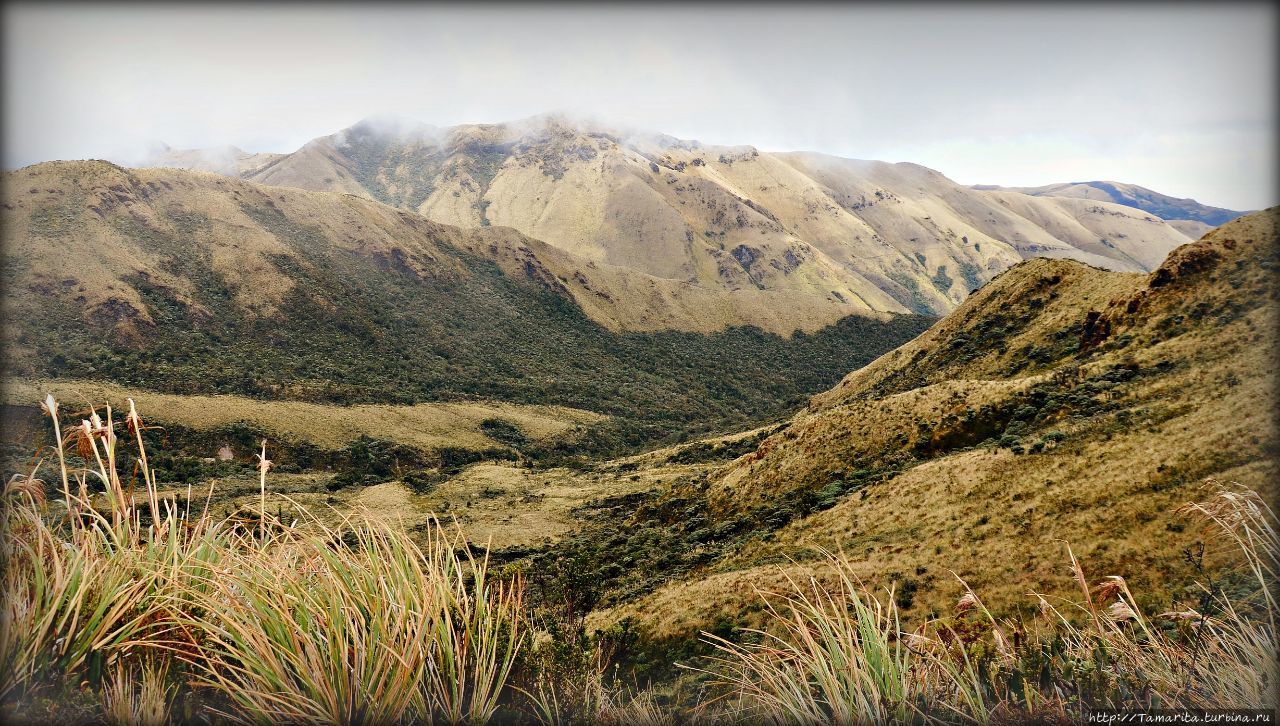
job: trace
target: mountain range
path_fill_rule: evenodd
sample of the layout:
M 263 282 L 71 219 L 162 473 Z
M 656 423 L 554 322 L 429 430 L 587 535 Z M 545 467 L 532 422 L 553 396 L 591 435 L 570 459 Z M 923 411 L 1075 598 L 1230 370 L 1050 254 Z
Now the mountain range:
M 3 191 L 4 232 L 5 371 L 10 375 L 104 380 L 180 394 L 242 394 L 259 398 L 349 404 L 484 399 L 585 408 L 614 418 L 590 440 L 606 447 L 742 424 L 774 416 L 923 330 L 933 318 L 897 312 L 848 315 L 812 331 L 786 336 L 771 332 L 812 301 L 791 291 L 709 290 L 619 267 L 585 261 L 508 228 L 462 229 L 430 221 L 421 215 L 350 195 L 266 186 L 212 174 L 170 169 L 125 169 L 100 160 L 38 164 L 6 175 Z
M 1030 258 L 1073 259 L 1105 270 L 1148 272 L 1189 237 L 1152 213 L 1104 200 L 967 188 L 921 166 L 706 145 L 655 134 L 623 133 L 547 115 L 518 123 L 437 128 L 401 122 L 366 121 L 285 154 L 251 154 L 233 148 L 163 152 L 156 168 L 127 169 L 101 161 L 48 162 L 5 174 L 5 248 L 6 366 L 13 375 L 100 379 L 174 393 L 233 393 L 263 398 L 334 403 L 409 403 L 474 398 L 578 407 L 611 417 L 592 439 L 607 451 L 770 419 L 919 333 L 1010 267 Z
M 1171 222 L 1182 223 L 1174 226 L 1197 239 L 1210 228 L 1226 223 L 1246 213 L 1202 204 L 1192 199 L 1176 198 L 1136 185 L 1110 181 L 1090 181 L 1046 185 L 1037 187 L 1003 187 L 992 185 L 974 185 L 974 189 L 994 191 L 1012 191 L 1035 196 L 1063 197 L 1111 202 L 1139 209 Z
M 146 163 L 216 172 L 267 185 L 343 193 L 388 204 L 458 228 L 509 227 L 587 263 L 717 292 L 783 294 L 788 297 L 763 307 L 788 311 L 769 328 L 784 335 L 795 329 L 813 330 L 852 313 L 887 312 L 947 313 L 961 303 L 969 293 L 1019 261 L 1035 257 L 1068 258 L 1119 271 L 1150 271 L 1171 250 L 1204 232 L 1109 197 L 969 188 L 917 164 L 851 160 L 809 152 L 774 153 L 747 146 L 714 146 L 653 133 L 632 133 L 550 114 L 514 123 L 434 127 L 401 120 L 366 120 L 286 154 L 251 154 L 236 149 L 165 151 Z M 719 326 L 750 321 L 713 314 L 705 319 Z M 602 280 L 604 291 L 614 295 L 613 284 Z
M 1214 477 L 1274 496 L 1277 466 L 1275 359 L 1280 263 L 1277 207 L 1211 226 L 1211 211 L 1110 181 L 1023 190 L 964 187 L 922 166 L 712 146 L 655 135 L 625 134 L 552 118 L 451 129 L 368 121 L 285 154 L 168 149 L 153 167 L 130 169 L 102 161 L 49 161 L 4 174 L 4 338 L 6 455 L 14 472 L 48 439 L 16 440 L 44 426 L 32 392 L 55 390 L 64 401 L 137 398 L 173 451 L 157 461 L 160 480 L 175 488 L 216 477 L 223 513 L 266 506 L 251 453 L 266 438 L 279 465 L 271 486 L 318 507 L 371 507 L 422 520 L 447 512 L 476 547 L 539 578 L 541 595 L 620 643 L 622 658 L 643 675 L 706 651 L 700 631 L 737 637 L 767 618 L 758 593 L 802 581 L 836 585 L 814 546 L 846 553 L 864 581 L 885 585 L 907 624 L 945 616 L 970 585 L 996 613 L 1035 618 L 1032 588 L 1050 598 L 1078 587 L 1064 563 L 1077 555 L 1093 576 L 1124 575 L 1149 613 L 1173 611 L 1195 595 L 1187 587 L 1223 552 L 1194 550 L 1204 535 L 1167 514 Z

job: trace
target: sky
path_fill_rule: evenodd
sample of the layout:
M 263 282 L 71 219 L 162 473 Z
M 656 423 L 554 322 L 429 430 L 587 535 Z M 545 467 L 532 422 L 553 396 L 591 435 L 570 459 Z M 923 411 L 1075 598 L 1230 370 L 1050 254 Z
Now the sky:
M 6 170 L 49 159 L 100 158 L 138 164 L 160 141 L 176 148 L 234 145 L 249 151 L 288 151 L 370 116 L 399 115 L 436 125 L 509 121 L 555 111 L 712 144 L 750 144 L 767 151 L 810 150 L 854 158 L 919 162 L 965 184 L 1031 185 L 1101 179 L 1140 184 L 1161 192 L 1234 209 L 1256 209 L 1280 203 L 1275 174 L 1277 12 L 1270 4 L 1182 4 L 810 5 L 791 3 L 742 5 L 346 5 L 8 4 L 3 9 L 3 165 Z

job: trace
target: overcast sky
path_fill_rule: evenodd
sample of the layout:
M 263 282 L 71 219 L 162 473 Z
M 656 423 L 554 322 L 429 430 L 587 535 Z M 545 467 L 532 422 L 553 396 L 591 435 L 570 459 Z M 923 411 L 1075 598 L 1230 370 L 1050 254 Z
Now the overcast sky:
M 4 6 L 3 152 L 6 169 L 50 159 L 105 158 L 130 162 L 159 140 L 176 147 L 235 145 L 251 151 L 286 151 L 372 115 L 401 114 L 437 125 L 512 120 L 550 111 L 570 112 L 710 143 L 751 144 L 766 150 L 815 150 L 848 157 L 922 163 L 962 183 L 1021 185 L 1104 179 L 1130 182 L 1219 206 L 1250 210 L 1279 202 L 1274 175 L 1276 13 L 1268 4 L 1199 7 L 1178 4 L 990 6 L 754 5 L 594 7 L 590 6 L 308 6 L 300 3 L 271 6 L 103 5 Z

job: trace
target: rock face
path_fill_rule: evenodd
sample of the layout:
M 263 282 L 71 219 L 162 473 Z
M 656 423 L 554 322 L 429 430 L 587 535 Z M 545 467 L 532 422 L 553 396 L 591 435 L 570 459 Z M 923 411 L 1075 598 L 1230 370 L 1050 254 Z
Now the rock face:
M 1120 271 L 1147 271 L 1190 237 L 1151 213 L 1105 200 L 978 190 L 956 184 L 939 173 L 916 165 L 850 160 L 810 153 L 768 153 L 749 147 L 717 147 L 655 134 L 630 134 L 549 115 L 515 123 L 437 128 L 420 125 L 367 121 L 260 163 L 242 163 L 238 175 L 264 184 L 349 193 L 418 212 L 436 221 L 465 228 L 508 226 L 586 261 L 709 289 L 788 291 L 845 313 L 863 310 L 941 314 L 953 309 L 972 291 L 1017 262 L 1033 257 L 1069 258 Z M 189 152 L 157 158 L 157 164 L 226 172 L 225 160 L 216 168 Z

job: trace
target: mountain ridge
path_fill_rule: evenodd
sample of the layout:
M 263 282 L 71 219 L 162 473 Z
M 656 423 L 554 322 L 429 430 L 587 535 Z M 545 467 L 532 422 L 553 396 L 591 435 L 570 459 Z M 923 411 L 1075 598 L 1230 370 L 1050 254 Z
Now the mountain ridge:
M 773 417 L 853 367 L 919 333 L 932 318 L 892 313 L 844 314 L 820 311 L 831 322 L 797 326 L 805 299 L 788 315 L 771 291 L 705 291 L 602 265 L 590 265 L 508 228 L 458 229 L 401 209 L 349 195 L 266 186 L 209 173 L 167 169 L 128 170 L 105 162 L 48 162 L 4 175 L 4 284 L 6 369 L 19 376 L 104 380 L 171 393 L 233 393 L 268 399 L 350 404 L 488 399 L 583 408 L 615 417 L 631 428 L 621 433 L 599 432 L 594 441 L 605 448 Z M 780 334 L 750 323 L 753 304 L 764 322 Z M 635 316 L 609 326 L 611 309 Z
M 790 420 L 771 429 L 755 448 L 702 477 L 681 482 L 635 515 L 630 527 L 672 531 L 672 541 L 712 532 L 713 557 L 691 549 L 678 575 L 611 598 L 591 622 L 602 629 L 623 622 L 655 639 L 687 637 L 727 621 L 743 628 L 759 624 L 754 591 L 775 589 L 813 566 L 825 578 L 815 546 L 846 553 L 865 581 L 890 583 L 907 620 L 942 617 L 965 591 L 952 575 L 936 569 L 940 558 L 997 612 L 1035 614 L 1026 592 L 1069 593 L 1077 584 L 1061 566 L 1064 540 L 1095 574 L 1115 574 L 1153 594 L 1144 607 L 1166 607 L 1192 575 L 1180 553 L 1200 535 L 1157 516 L 1198 495 L 1207 478 L 1234 482 L 1274 497 L 1280 450 L 1276 433 L 1275 344 L 1280 301 L 1280 207 L 1242 217 L 1171 253 L 1157 269 L 1145 274 L 1107 272 L 1069 260 L 1033 259 L 1010 269 L 916 339 L 851 373 Z
M 1179 198 L 1163 194 L 1138 185 L 1111 181 L 1088 181 L 1050 184 L 1034 187 L 1024 187 L 989 185 L 973 185 L 974 189 L 985 191 L 1012 191 L 1033 196 L 1053 196 L 1108 201 L 1149 212 L 1167 221 L 1192 221 L 1215 227 L 1249 213 L 1206 205 L 1190 198 Z
M 807 152 L 766 153 L 750 146 L 715 146 L 658 134 L 621 131 L 551 115 L 505 124 L 470 124 L 443 129 L 366 121 L 310 142 L 242 176 L 265 184 L 350 193 L 416 211 L 431 219 L 464 228 L 507 226 L 583 259 L 714 289 L 788 290 L 869 310 L 944 314 L 998 272 L 1030 256 L 1070 257 L 1113 269 L 1144 271 L 1189 237 L 1175 227 L 1133 208 L 1104 201 L 1037 197 L 1016 199 L 964 187 L 921 165 L 848 160 Z M 183 165 L 187 160 L 158 158 L 155 164 Z

